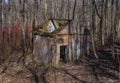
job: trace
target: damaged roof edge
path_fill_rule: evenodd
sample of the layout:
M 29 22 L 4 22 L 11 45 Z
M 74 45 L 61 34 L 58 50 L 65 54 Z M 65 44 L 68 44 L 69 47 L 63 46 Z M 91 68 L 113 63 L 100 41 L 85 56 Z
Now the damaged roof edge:
M 32 30 L 33 34 L 35 35 L 48 36 L 52 36 L 60 32 L 60 31 L 68 26 L 68 22 L 61 23 L 56 20 L 49 19 L 47 20 L 46 20 L 42 28 L 42 29 L 37 28 L 37 29 Z M 47 30 L 47 26 L 48 26 L 51 21 L 52 23 L 55 28 L 55 30 L 51 32 L 48 32 Z M 58 25 L 58 29 L 57 27 Z

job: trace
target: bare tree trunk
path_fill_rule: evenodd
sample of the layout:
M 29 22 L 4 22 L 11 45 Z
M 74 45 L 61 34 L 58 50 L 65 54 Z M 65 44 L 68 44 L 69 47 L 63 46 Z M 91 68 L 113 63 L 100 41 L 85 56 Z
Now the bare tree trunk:
M 2 15 L 1 20 L 2 32 L 2 40 L 4 43 L 4 29 L 3 25 L 4 21 L 4 17 L 3 14 L 4 16 L 3 11 L 3 0 L 1 0 L 1 13 Z
M 0 15 L 1 15 L 0 20 L 0 25 L 2 29 L 2 7 L 3 3 L 2 5 L 2 0 L 0 0 L 0 10 L 1 8 Z
M 9 31 L 9 35 L 8 33 L 9 37 L 9 40 L 7 41 L 11 42 L 11 27 L 10 26 L 11 22 L 10 24 L 11 20 L 11 0 L 9 0 L 9 13 L 8 11 L 9 14 L 8 19 L 8 23 L 9 29 L 8 27 Z
M 78 0 L 75 0 L 74 3 L 73 12 L 72 16 L 72 20 L 74 20 L 75 16 L 75 12 L 77 1 Z
M 23 39 L 22 43 L 23 41 L 22 47 L 23 45 L 23 65 L 25 65 L 25 61 L 26 55 L 25 56 L 26 48 L 26 39 L 25 35 L 26 27 L 26 0 L 24 0 L 23 3 L 23 24 L 22 28 L 23 34 Z
M 104 30 L 103 25 L 104 17 L 103 13 L 104 15 L 104 0 L 102 0 L 101 15 L 100 24 L 100 28 L 101 40 L 101 47 L 104 46 Z
M 69 50 L 68 48 L 69 52 L 69 57 L 72 58 L 73 61 L 72 48 L 72 42 L 70 42 L 71 38 L 70 31 L 71 33 L 70 28 L 70 21 L 68 21 L 68 46 Z M 68 8 L 67 12 L 68 16 L 67 18 L 69 19 L 69 15 L 70 17 L 69 12 L 69 0 L 67 0 L 67 10 Z
M 98 57 L 96 51 L 94 40 L 94 33 L 95 25 L 94 27 L 95 15 L 95 7 L 94 9 L 95 2 L 96 1 L 92 0 L 92 6 L 93 4 L 92 11 L 92 21 L 91 32 L 91 36 L 90 34 L 91 38 L 92 48 L 94 54 L 97 59 L 98 59 Z
M 114 29 L 113 22 L 114 24 L 113 20 L 114 16 L 113 18 L 114 12 L 113 14 L 114 8 L 114 0 L 111 0 L 111 28 L 112 32 L 111 30 L 112 38 L 112 53 L 113 59 L 115 59 L 114 46 Z
M 36 23 L 37 19 L 36 21 L 39 8 L 38 5 L 38 1 L 35 0 L 34 3 L 34 8 L 33 17 L 32 26 L 32 30 L 34 30 L 36 26 Z M 32 51 L 33 53 L 34 45 L 34 35 L 32 31 L 32 41 L 31 39 L 32 43 Z M 33 54 L 32 58 L 33 62 L 37 56 L 34 56 Z
M 113 23 L 112 28 L 112 51 L 113 59 L 115 59 L 115 51 L 114 53 L 115 49 L 114 43 L 116 39 L 117 34 L 116 36 L 117 31 L 116 31 L 119 24 L 118 23 L 118 19 L 119 19 L 118 15 L 117 11 L 118 13 L 118 0 L 114 1 L 113 0 L 111 4 L 112 4 L 111 8 L 112 6 L 111 10 L 111 23 Z M 114 11 L 114 13 L 112 13 L 113 9 Z M 113 16 L 114 16 L 114 17 L 113 18 Z
M 45 20 L 47 18 L 47 14 L 48 12 L 47 11 L 48 7 L 47 0 L 45 0 Z

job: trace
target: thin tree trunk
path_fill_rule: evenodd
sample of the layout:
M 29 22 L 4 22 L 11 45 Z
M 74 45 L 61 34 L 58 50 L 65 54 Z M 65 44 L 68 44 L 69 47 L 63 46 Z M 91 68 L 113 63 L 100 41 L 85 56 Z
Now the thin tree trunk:
M 26 48 L 26 39 L 25 35 L 26 27 L 26 0 L 24 0 L 23 3 L 23 25 L 22 29 L 23 33 L 23 39 L 22 43 L 23 41 L 22 47 L 23 45 L 23 65 L 25 65 L 25 61 L 26 55 L 25 56 Z
M 94 31 L 95 25 L 94 27 L 95 15 L 95 7 L 94 9 L 95 1 L 93 0 L 92 1 L 93 6 L 92 11 L 92 22 L 91 31 L 91 35 L 90 33 L 91 39 L 92 49 L 95 57 L 98 59 L 98 55 L 97 55 L 95 46 L 94 37 Z
M 102 0 L 102 4 L 101 13 L 100 26 L 101 39 L 101 47 L 104 46 L 105 42 L 104 44 L 104 30 L 103 26 L 104 22 L 104 0 Z
M 10 26 L 11 22 L 10 24 L 11 18 L 11 0 L 9 0 L 9 15 L 8 20 L 9 32 L 8 37 L 9 35 L 9 40 L 7 41 L 11 42 L 11 27 Z
M 113 14 L 114 8 L 114 0 L 111 0 L 111 28 L 112 32 L 111 30 L 112 38 L 112 53 L 113 59 L 115 59 L 114 46 L 114 29 L 113 22 L 114 24 L 113 20 L 114 16 L 113 18 L 114 12 Z
M 1 20 L 2 32 L 2 40 L 4 43 L 4 29 L 3 25 L 4 21 L 4 17 L 3 14 L 4 16 L 3 11 L 3 0 L 1 0 L 1 13 L 2 15 Z
M 74 20 L 75 16 L 75 12 L 77 1 L 78 0 L 75 0 L 74 3 L 73 11 L 72 20 Z

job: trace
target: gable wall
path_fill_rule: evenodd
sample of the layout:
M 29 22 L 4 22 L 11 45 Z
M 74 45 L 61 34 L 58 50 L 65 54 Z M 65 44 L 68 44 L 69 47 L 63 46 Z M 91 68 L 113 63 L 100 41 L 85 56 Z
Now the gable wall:
M 55 29 L 55 28 L 52 22 L 50 21 L 47 26 L 47 31 L 50 32 L 54 31 Z

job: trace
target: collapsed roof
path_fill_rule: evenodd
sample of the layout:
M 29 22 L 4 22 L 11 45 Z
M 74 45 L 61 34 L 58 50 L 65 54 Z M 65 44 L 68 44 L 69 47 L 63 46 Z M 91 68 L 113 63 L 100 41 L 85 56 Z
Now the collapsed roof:
M 68 21 L 63 21 L 48 19 L 50 20 L 48 20 L 43 24 L 42 28 L 38 28 L 33 30 L 33 34 L 35 34 L 43 36 L 53 36 L 59 33 L 60 31 L 68 26 Z

